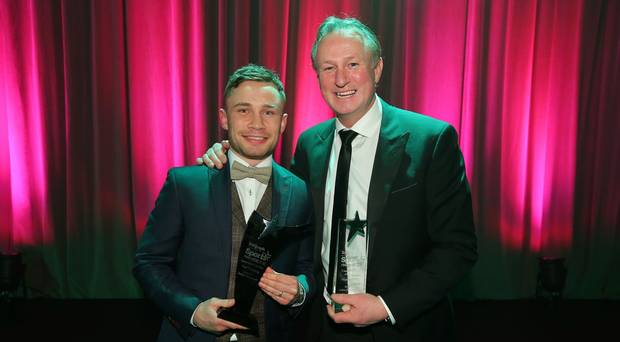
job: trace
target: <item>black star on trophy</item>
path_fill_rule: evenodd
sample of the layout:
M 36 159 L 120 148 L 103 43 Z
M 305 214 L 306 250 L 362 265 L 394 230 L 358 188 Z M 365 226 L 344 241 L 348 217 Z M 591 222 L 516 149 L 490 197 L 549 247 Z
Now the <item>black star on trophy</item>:
M 367 224 L 367 220 L 360 220 L 359 215 L 359 214 L 356 210 L 355 218 L 352 220 L 345 220 L 346 226 L 346 227 L 349 231 L 347 242 L 350 243 L 354 237 L 358 235 L 362 237 L 365 237 L 365 232 L 364 228 L 365 228 Z
M 361 265 L 352 264 L 349 270 L 347 266 L 347 260 L 346 245 L 351 243 L 355 238 L 357 236 L 364 237 L 366 236 L 365 229 L 367 226 L 367 220 L 361 220 L 357 211 L 353 220 L 340 219 L 338 223 L 338 237 L 336 255 L 336 265 L 334 293 L 348 293 L 349 272 L 364 272 Z M 336 312 L 342 312 L 342 305 L 334 301 L 334 308 Z

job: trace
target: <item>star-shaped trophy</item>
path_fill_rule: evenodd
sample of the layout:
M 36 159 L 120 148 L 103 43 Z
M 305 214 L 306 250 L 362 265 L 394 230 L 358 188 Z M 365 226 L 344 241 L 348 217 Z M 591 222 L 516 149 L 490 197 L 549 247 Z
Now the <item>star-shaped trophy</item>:
M 364 229 L 367 225 L 367 220 L 360 220 L 359 214 L 356 210 L 355 217 L 353 220 L 345 220 L 346 225 L 349 230 L 349 233 L 347 238 L 347 242 L 350 243 L 353 238 L 357 235 L 360 235 L 361 237 L 365 237 L 365 231 Z

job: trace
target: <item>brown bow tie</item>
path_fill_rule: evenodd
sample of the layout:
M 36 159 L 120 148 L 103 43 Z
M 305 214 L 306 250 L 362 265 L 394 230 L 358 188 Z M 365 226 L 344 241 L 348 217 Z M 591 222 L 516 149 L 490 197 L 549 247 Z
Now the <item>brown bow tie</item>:
M 267 167 L 249 167 L 235 161 L 232 166 L 231 173 L 231 180 L 240 180 L 246 178 L 253 178 L 264 184 L 268 184 L 272 169 L 271 166 Z

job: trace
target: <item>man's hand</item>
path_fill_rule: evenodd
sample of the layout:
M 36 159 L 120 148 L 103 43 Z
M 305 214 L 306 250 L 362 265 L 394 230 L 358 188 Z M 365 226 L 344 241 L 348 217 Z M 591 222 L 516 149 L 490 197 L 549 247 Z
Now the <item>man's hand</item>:
M 327 311 L 332 320 L 337 323 L 351 323 L 358 327 L 364 327 L 382 321 L 389 316 L 381 300 L 376 296 L 365 293 L 362 294 L 335 294 L 331 295 L 332 300 L 343 305 L 342 312 L 336 313 L 332 305 L 327 305 Z
M 298 291 L 298 279 L 294 276 L 279 273 L 275 271 L 270 267 L 268 267 L 263 274 L 259 282 L 259 286 L 264 292 L 281 305 L 288 305 L 297 297 Z
M 222 333 L 227 330 L 232 329 L 245 330 L 247 328 L 229 321 L 224 320 L 217 317 L 218 312 L 223 308 L 228 308 L 233 306 L 236 300 L 232 299 L 222 299 L 214 297 L 199 304 L 195 311 L 193 319 L 194 324 L 201 329 L 211 332 Z
M 197 158 L 197 163 L 206 165 L 207 167 L 212 168 L 222 169 L 227 162 L 226 153 L 230 147 L 229 140 L 223 140 L 221 144 L 216 142 L 202 157 Z

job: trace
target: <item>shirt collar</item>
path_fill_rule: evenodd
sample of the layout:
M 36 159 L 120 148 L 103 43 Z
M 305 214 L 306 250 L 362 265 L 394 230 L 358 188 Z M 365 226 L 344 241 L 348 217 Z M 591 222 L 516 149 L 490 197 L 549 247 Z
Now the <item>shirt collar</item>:
M 355 131 L 360 135 L 366 137 L 375 137 L 378 133 L 380 129 L 381 122 L 382 116 L 382 108 L 379 97 L 375 94 L 374 102 L 368 112 L 364 114 L 360 120 L 353 125 L 350 129 Z M 343 129 L 348 129 L 341 123 L 339 119 L 336 119 L 336 123 L 335 127 L 337 132 Z
M 230 150 L 229 148 L 227 155 L 229 162 L 228 164 L 230 168 L 235 161 L 245 166 L 251 166 L 244 160 L 231 148 Z M 271 155 L 270 155 L 266 158 L 256 165 L 255 167 L 268 167 L 272 165 L 273 157 L 272 153 Z

